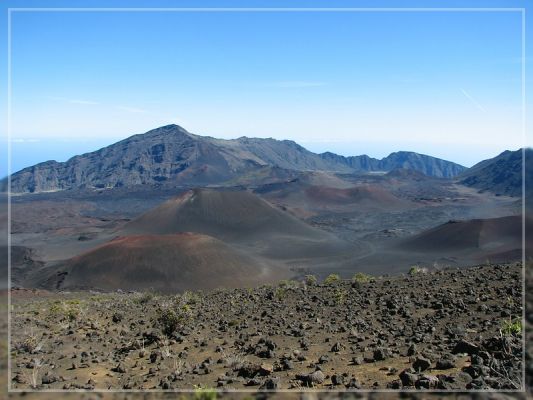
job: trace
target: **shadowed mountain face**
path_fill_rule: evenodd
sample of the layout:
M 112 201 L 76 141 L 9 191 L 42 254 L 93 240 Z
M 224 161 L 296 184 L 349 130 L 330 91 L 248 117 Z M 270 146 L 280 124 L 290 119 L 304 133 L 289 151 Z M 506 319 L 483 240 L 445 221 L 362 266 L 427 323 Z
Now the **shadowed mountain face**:
M 522 163 L 524 154 L 526 159 L 526 169 L 525 173 L 526 185 L 526 195 L 532 194 L 533 174 L 533 149 L 525 149 L 525 155 L 521 149 L 516 151 L 506 151 L 491 159 L 485 160 L 475 165 L 463 173 L 458 177 L 461 184 L 478 189 L 481 191 L 489 191 L 497 194 L 518 197 L 522 196 L 522 186 L 523 176 Z
M 296 171 L 324 171 L 348 173 L 374 171 L 388 171 L 398 168 L 412 169 L 434 177 L 453 177 L 466 169 L 458 164 L 411 152 L 395 152 L 380 161 L 367 156 L 345 157 L 331 153 L 315 154 L 292 141 L 241 137 L 233 140 L 225 140 L 195 135 L 176 125 L 168 125 L 150 131 L 144 134 L 136 135 L 94 152 L 76 156 L 65 162 L 48 161 L 19 171 L 12 176 L 12 191 L 16 193 L 53 191 L 82 188 L 105 188 L 127 186 L 160 184 L 167 182 L 180 185 L 191 185 L 220 184 L 269 167 L 273 167 Z

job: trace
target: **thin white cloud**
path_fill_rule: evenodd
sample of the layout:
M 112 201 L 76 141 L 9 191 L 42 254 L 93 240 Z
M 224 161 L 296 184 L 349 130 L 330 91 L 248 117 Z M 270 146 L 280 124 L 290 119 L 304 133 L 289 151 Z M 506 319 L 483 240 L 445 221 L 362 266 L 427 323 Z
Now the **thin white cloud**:
M 307 81 L 282 81 L 280 82 L 276 82 L 271 85 L 275 87 L 286 88 L 300 88 L 317 87 L 324 86 L 327 84 L 323 82 Z
M 97 105 L 100 103 L 93 101 L 89 100 L 75 99 L 69 99 L 68 102 L 72 104 L 90 105 Z
M 47 96 L 47 98 L 53 100 L 66 102 L 71 104 L 90 105 L 97 105 L 101 103 L 95 101 L 82 99 L 69 98 L 53 96 Z
M 485 113 L 487 112 L 485 108 L 470 95 L 467 91 L 462 88 L 460 88 L 460 90 L 465 97 L 477 108 L 483 112 Z
M 120 110 L 125 111 L 131 113 L 146 113 L 147 111 L 147 110 L 140 108 L 124 106 L 117 106 L 116 108 Z
M 14 138 L 10 140 L 12 141 L 10 142 L 15 143 L 34 143 L 42 141 L 40 139 L 26 138 Z

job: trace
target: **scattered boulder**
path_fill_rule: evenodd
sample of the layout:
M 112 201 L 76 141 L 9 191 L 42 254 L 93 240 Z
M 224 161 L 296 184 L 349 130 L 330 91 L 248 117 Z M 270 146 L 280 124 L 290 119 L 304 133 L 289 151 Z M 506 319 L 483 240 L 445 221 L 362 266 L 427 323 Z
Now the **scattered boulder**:
M 465 340 L 461 340 L 456 343 L 456 344 L 452 351 L 453 354 L 461 354 L 463 353 L 471 355 L 473 354 L 477 354 L 480 350 L 478 346 L 472 343 Z
M 431 365 L 431 361 L 428 359 L 421 356 L 418 356 L 412 366 L 414 370 L 418 372 L 422 372 L 428 369 Z

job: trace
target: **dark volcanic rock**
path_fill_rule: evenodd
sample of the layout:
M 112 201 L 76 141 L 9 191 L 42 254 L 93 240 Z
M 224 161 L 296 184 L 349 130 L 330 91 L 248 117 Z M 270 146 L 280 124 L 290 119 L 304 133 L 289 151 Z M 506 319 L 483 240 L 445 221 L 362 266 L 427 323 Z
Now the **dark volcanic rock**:
M 476 345 L 470 342 L 464 340 L 460 340 L 462 341 L 457 342 L 452 352 L 455 354 L 461 353 L 465 353 L 470 355 L 479 353 L 479 347 Z
M 305 286 L 295 282 L 282 282 L 283 296 L 266 299 L 276 288 L 269 285 L 244 289 L 227 289 L 169 295 L 159 294 L 147 301 L 138 293 L 47 293 L 43 301 L 13 292 L 17 312 L 13 314 L 13 361 L 10 381 L 15 390 L 28 390 L 34 386 L 48 390 L 75 389 L 97 390 L 126 388 L 143 390 L 217 387 L 225 391 L 242 389 L 269 390 L 312 388 L 323 390 L 365 389 L 472 390 L 519 390 L 522 382 L 522 339 L 520 331 L 501 332 L 503 308 L 513 319 L 521 313 L 521 268 L 519 263 L 422 273 L 410 277 L 400 276 L 378 277 L 371 283 L 365 283 L 357 290 L 352 290 L 350 280 L 339 280 L 333 287 L 326 285 Z M 157 321 L 162 309 L 167 307 L 182 315 L 174 335 L 166 336 Z M 52 314 L 47 310 L 60 302 L 73 308 L 80 304 L 86 313 L 74 320 Z M 337 290 L 345 291 L 344 306 L 324 306 L 334 299 Z M 32 371 L 42 365 L 36 382 L 32 381 Z M 531 352 L 526 352 L 526 369 L 531 369 Z M 479 311 L 478 303 L 487 304 L 487 309 Z M 119 322 L 113 322 L 114 314 L 123 316 Z M 33 336 L 27 336 L 28 326 L 32 326 Z M 304 336 L 294 336 L 294 330 L 302 331 Z M 362 356 L 374 363 L 364 365 Z M 404 310 L 410 312 L 410 317 L 404 317 Z
M 413 364 L 413 366 L 414 370 L 420 372 L 424 371 L 427 369 L 431 366 L 431 361 L 428 359 L 421 356 L 418 356 Z
M 436 369 L 440 369 L 443 370 L 448 369 L 455 368 L 456 364 L 453 356 L 447 354 L 436 361 Z

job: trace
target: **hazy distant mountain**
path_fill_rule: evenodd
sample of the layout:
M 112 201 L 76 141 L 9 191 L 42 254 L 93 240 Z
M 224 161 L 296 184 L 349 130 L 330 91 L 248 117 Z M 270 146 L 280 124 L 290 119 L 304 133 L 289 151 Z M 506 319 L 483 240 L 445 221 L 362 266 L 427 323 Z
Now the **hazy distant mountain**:
M 360 171 L 389 171 L 400 168 L 418 171 L 429 176 L 445 178 L 450 178 L 455 176 L 466 170 L 466 168 L 458 164 L 437 158 L 413 152 L 400 151 L 392 153 L 388 156 L 380 160 L 364 155 L 358 156 L 344 157 L 333 153 L 327 152 L 320 155 L 323 159 L 340 164 L 346 165 L 355 170 Z
M 168 125 L 123 140 L 94 152 L 78 155 L 65 162 L 48 161 L 19 171 L 12 176 L 12 189 L 14 193 L 51 191 L 79 188 L 98 188 L 128 186 L 166 182 L 189 185 L 220 184 L 256 170 L 270 166 L 299 171 L 324 171 L 349 173 L 369 171 L 388 171 L 398 168 L 412 169 L 434 177 L 453 177 L 466 169 L 460 165 L 440 159 L 411 152 L 395 152 L 380 161 L 366 156 L 344 157 L 331 153 L 315 154 L 292 141 L 241 137 L 232 141 L 195 135 L 176 125 Z
M 522 149 L 515 151 L 505 151 L 494 158 L 482 161 L 466 171 L 459 176 L 459 182 L 467 186 L 473 187 L 482 191 L 489 191 L 498 194 L 518 197 L 522 195 L 522 183 L 523 179 L 522 162 L 523 155 Z M 533 181 L 533 166 L 532 161 L 533 153 L 532 149 L 525 149 L 526 163 L 526 193 L 530 192 Z

